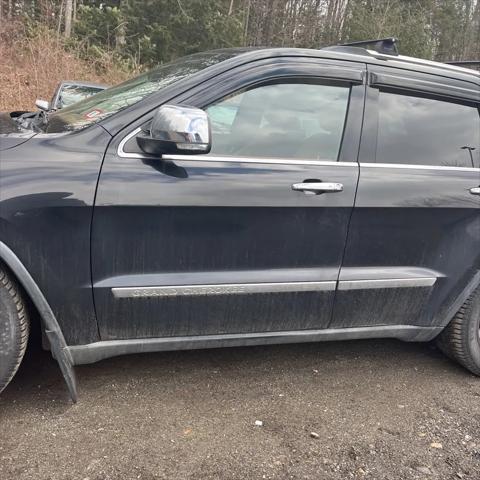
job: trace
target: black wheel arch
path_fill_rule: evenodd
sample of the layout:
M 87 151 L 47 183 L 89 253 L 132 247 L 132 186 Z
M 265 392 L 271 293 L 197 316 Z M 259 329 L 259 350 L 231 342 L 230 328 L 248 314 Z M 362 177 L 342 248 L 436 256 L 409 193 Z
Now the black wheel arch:
M 9 269 L 13 274 L 18 282 L 23 288 L 29 299 L 38 311 L 45 333 L 49 341 L 53 357 L 57 360 L 67 385 L 71 399 L 75 403 L 78 397 L 77 392 L 77 383 L 72 360 L 63 333 L 53 312 L 45 297 L 36 283 L 26 268 L 14 252 L 4 243 L 0 241 L 0 259 Z
M 478 271 L 471 279 L 461 291 L 452 304 L 446 309 L 442 315 L 440 320 L 437 324 L 445 329 L 455 317 L 465 303 L 478 288 L 480 288 L 480 271 Z

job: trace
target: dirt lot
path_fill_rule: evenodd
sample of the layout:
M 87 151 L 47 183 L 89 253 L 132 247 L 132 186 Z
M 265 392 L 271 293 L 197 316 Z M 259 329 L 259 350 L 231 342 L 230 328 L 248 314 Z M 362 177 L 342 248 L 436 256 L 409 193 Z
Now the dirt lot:
M 0 479 L 90 479 L 357 479 L 480 479 L 480 381 L 447 360 L 431 346 L 390 341 L 363 341 L 150 354 L 111 359 L 98 364 L 77 368 L 81 398 L 76 406 L 70 403 L 55 363 L 43 352 L 31 353 L 14 381 L 0 398 Z M 257 420 L 263 421 L 263 426 L 255 426 Z

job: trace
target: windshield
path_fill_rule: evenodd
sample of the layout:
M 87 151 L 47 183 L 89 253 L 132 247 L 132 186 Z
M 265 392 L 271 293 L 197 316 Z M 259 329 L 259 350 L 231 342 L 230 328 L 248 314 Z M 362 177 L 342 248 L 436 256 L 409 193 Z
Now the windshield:
M 93 95 L 105 89 L 105 87 L 100 87 L 81 85 L 67 85 L 69 84 L 63 86 L 59 94 L 56 105 L 53 107 L 57 109 L 65 108 Z
M 107 89 L 97 94 L 54 113 L 49 116 L 46 131 L 50 133 L 55 133 L 81 129 L 110 116 L 138 102 L 147 96 L 163 88 L 213 65 L 242 53 L 241 49 L 223 50 L 191 55 L 161 66 L 116 86 Z

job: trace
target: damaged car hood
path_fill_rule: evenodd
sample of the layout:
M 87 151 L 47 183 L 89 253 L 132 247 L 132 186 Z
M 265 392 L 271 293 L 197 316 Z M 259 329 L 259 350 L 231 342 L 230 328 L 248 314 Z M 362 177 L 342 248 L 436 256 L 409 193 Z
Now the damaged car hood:
M 24 143 L 36 134 L 34 131 L 21 128 L 18 123 L 13 120 L 10 114 L 1 112 L 0 115 L 0 151 L 9 149 Z

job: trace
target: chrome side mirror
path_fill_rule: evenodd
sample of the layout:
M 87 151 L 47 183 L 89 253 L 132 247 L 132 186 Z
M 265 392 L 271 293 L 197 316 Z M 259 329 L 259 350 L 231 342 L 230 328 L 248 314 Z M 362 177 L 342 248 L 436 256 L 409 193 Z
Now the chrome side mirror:
M 157 110 L 151 123 L 149 132 L 143 132 L 136 136 L 138 146 L 146 153 L 156 155 L 181 153 L 186 154 L 204 154 L 209 153 L 211 146 L 211 131 L 209 119 L 206 112 L 197 108 L 185 106 L 167 105 L 163 105 Z
M 48 101 L 40 99 L 38 99 L 35 101 L 35 105 L 41 110 L 45 111 L 49 111 L 50 110 L 50 106 Z

